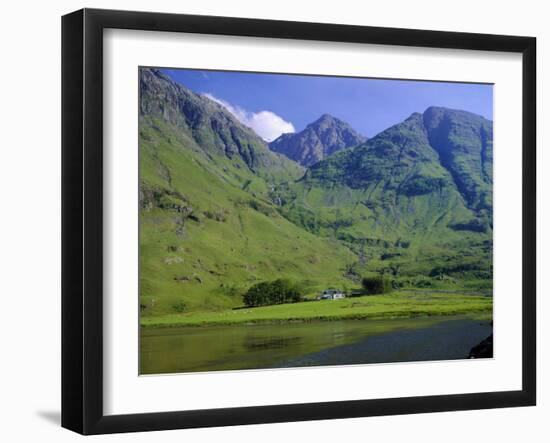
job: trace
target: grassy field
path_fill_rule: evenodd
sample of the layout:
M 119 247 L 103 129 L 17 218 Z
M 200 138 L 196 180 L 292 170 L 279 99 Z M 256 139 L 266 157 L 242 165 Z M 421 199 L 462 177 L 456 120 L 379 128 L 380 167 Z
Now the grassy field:
M 223 325 L 254 323 L 275 323 L 279 322 L 358 319 L 407 318 L 422 316 L 438 316 L 472 314 L 481 319 L 491 319 L 493 304 L 492 297 L 459 294 L 411 291 L 400 291 L 385 295 L 356 297 L 337 300 L 313 301 L 253 308 L 229 309 L 216 311 L 161 315 L 152 317 L 141 317 L 142 327 L 163 327 Z

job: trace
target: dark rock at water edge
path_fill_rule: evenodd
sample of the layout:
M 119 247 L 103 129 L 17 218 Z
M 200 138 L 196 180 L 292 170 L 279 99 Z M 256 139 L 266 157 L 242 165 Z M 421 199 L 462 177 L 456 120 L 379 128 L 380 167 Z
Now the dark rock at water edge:
M 469 356 L 469 358 L 493 358 L 493 333 L 489 336 L 480 343 L 471 349 Z

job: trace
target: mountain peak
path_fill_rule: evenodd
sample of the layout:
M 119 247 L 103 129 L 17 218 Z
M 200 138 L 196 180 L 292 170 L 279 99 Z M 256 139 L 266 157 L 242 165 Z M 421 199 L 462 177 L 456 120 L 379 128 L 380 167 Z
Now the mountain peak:
M 428 123 L 435 120 L 438 121 L 444 118 L 462 119 L 467 120 L 470 122 L 490 122 L 492 121 L 480 115 L 469 111 L 459 110 L 438 106 L 430 106 L 424 111 L 423 115 L 424 121 Z
M 430 106 L 424 111 L 424 114 L 429 113 L 443 112 L 452 111 L 456 111 L 453 109 L 440 106 L 432 106 L 434 105 Z
M 292 134 L 284 134 L 268 145 L 273 151 L 278 152 L 296 161 L 304 166 L 310 166 L 340 150 L 361 144 L 367 139 L 359 134 L 347 123 L 327 113 L 323 113 L 318 119 L 306 126 L 304 130 L 300 132 Z
M 312 123 L 311 124 L 319 123 L 321 122 L 328 121 L 332 121 L 337 120 L 336 118 L 331 115 L 327 113 L 324 113 L 316 120 Z
M 333 126 L 333 125 L 337 126 L 348 127 L 351 129 L 350 125 L 342 120 L 327 113 L 323 113 L 318 119 L 307 125 L 307 127 L 312 127 L 316 128 L 320 127 Z

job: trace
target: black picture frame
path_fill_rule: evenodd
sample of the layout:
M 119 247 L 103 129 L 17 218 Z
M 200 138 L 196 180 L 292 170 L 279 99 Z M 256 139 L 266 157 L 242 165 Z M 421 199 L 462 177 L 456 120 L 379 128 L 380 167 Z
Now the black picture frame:
M 311 420 L 525 406 L 535 405 L 536 399 L 536 38 L 525 37 L 371 27 L 173 14 L 83 9 L 64 16 L 62 20 L 62 426 L 82 434 L 96 434 Z M 507 52 L 522 54 L 523 73 L 522 124 L 523 183 L 522 356 L 522 390 L 513 391 L 310 403 L 120 415 L 103 415 L 103 301 L 102 297 L 103 241 L 102 179 L 103 175 L 103 31 L 107 28 L 324 41 Z

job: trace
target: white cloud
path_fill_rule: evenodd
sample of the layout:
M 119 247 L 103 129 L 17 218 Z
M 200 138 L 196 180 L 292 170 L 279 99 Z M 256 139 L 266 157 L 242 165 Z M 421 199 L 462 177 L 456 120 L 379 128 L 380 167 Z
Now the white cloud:
M 231 113 L 243 124 L 251 128 L 263 139 L 269 143 L 284 133 L 291 133 L 295 132 L 295 128 L 291 122 L 286 121 L 278 115 L 270 111 L 251 112 L 220 99 L 209 93 L 204 93 L 203 95 L 226 108 Z

